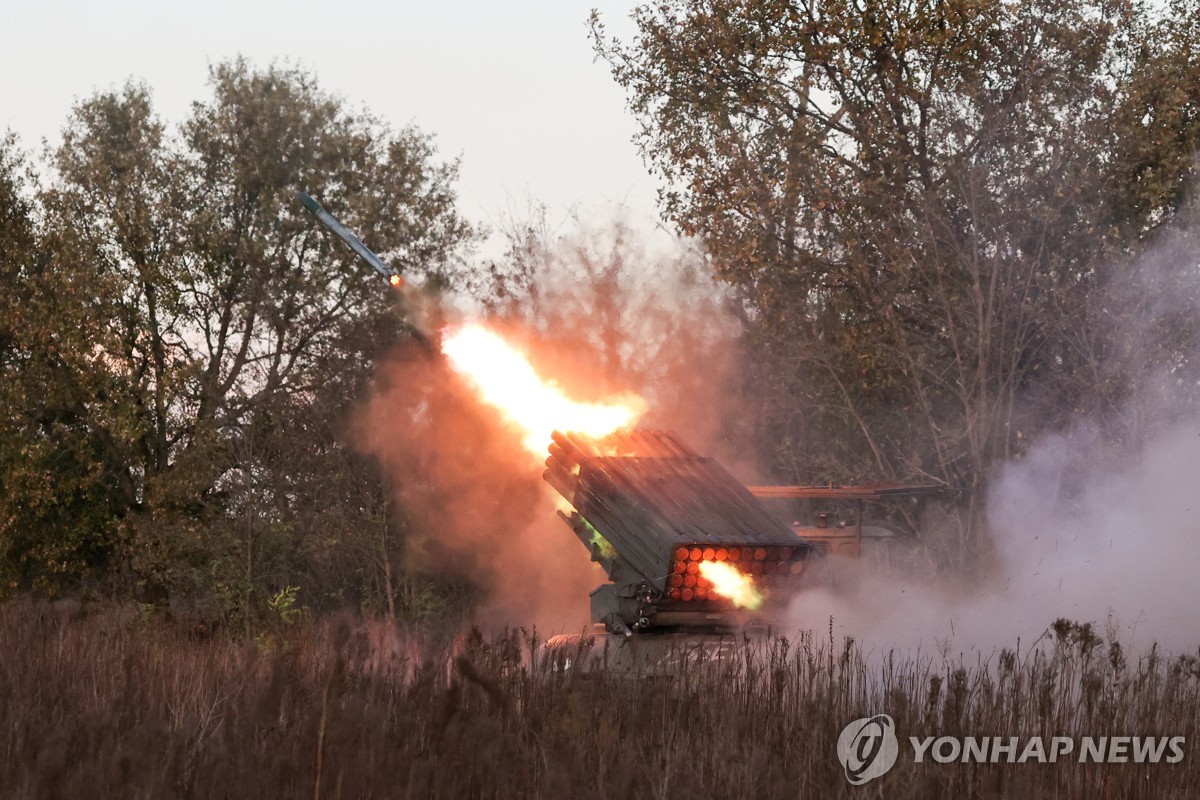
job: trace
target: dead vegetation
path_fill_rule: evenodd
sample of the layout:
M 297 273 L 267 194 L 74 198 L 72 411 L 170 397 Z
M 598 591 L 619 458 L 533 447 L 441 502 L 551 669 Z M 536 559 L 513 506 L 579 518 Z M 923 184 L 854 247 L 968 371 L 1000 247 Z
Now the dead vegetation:
M 745 798 L 850 795 L 868 797 L 1186 797 L 1200 776 L 1192 749 L 1200 710 L 1200 663 L 1193 657 L 1127 653 L 1086 627 L 1060 620 L 1039 647 L 976 657 L 865 652 L 856 643 L 809 632 L 791 640 L 778 636 L 721 664 L 685 664 L 678 679 L 669 682 L 562 674 L 543 661 L 533 634 L 437 636 L 349 618 L 305 622 L 277 635 L 242 642 L 112 610 L 60 609 L 18 600 L 0 608 L 0 797 L 344 797 Z M 905 737 L 948 734 L 1024 736 L 1186 735 L 1185 759 L 1179 764 L 914 764 Z M 900 760 L 888 775 L 862 788 L 849 787 L 833 752 L 837 734 L 850 719 L 881 711 L 894 716 L 902 740 Z

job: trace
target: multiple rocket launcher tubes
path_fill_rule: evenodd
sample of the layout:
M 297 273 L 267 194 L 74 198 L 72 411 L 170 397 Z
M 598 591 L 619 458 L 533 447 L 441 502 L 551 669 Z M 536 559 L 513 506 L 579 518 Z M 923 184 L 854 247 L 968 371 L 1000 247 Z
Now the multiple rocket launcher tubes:
M 559 515 L 593 551 L 593 557 L 616 583 L 644 585 L 652 589 L 659 605 L 728 605 L 703 575 L 703 562 L 723 562 L 749 577 L 758 589 L 788 591 L 795 587 L 813 547 L 804 542 L 782 521 L 767 511 L 746 487 L 712 458 L 701 457 L 671 432 L 632 431 L 597 439 L 555 431 L 543 478 L 571 504 L 575 512 Z

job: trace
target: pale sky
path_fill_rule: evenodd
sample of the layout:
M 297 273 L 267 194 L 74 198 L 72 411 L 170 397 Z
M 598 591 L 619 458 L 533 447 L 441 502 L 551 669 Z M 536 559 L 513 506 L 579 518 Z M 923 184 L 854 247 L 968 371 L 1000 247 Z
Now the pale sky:
M 628 19 L 633 0 L 526 0 L 520 3 L 351 0 L 323 3 L 308 0 L 216 0 L 182 3 L 144 0 L 9 2 L 0 18 L 0 130 L 13 130 L 27 149 L 39 149 L 43 137 L 54 143 L 74 101 L 97 91 L 120 87 L 131 76 L 150 85 L 160 115 L 174 124 L 185 119 L 192 101 L 206 97 L 207 65 L 241 53 L 259 66 L 287 58 L 314 73 L 323 88 L 399 127 L 410 122 L 436 137 L 442 156 L 461 155 L 460 207 L 470 219 L 494 227 L 508 209 L 521 213 L 531 197 L 562 218 L 572 207 L 595 214 L 623 202 L 635 217 L 653 226 L 655 186 L 631 141 L 636 125 L 625 109 L 625 97 L 603 62 L 594 61 L 586 24 L 590 8 L 598 7 L 609 31 L 629 40 L 634 30 Z

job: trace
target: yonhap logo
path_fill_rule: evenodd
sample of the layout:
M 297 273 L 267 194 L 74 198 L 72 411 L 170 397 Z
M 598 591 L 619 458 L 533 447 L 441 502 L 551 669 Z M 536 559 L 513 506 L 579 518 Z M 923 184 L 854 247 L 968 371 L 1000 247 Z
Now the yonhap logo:
M 837 753 L 850 785 L 861 785 L 888 772 L 896 762 L 899 748 L 893 719 L 884 713 L 873 716 L 854 720 L 843 729 L 837 740 Z
M 1058 736 L 1048 737 L 927 735 L 907 737 L 912 749 L 913 763 L 961 764 L 1051 764 L 1074 761 L 1080 764 L 1178 764 L 1185 759 L 1186 736 Z M 899 744 L 894 719 L 885 713 L 853 720 L 842 729 L 836 744 L 837 755 L 850 785 L 860 786 L 889 772 L 898 760 Z

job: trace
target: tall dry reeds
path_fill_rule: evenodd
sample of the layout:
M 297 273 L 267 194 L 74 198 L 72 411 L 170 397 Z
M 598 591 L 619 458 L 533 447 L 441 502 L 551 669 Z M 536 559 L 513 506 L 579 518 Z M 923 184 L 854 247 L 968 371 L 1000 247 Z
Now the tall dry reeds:
M 532 634 L 436 636 L 348 618 L 314 621 L 256 641 L 238 642 L 113 609 L 87 614 L 16 600 L 0 610 L 0 797 L 59 797 L 598 798 L 927 797 L 1188 797 L 1200 776 L 1191 750 L 1200 713 L 1200 664 L 1193 658 L 1128 653 L 1084 627 L 1061 621 L 1035 647 L 983 657 L 866 652 L 852 641 L 834 641 L 826 632 L 767 638 L 712 664 L 682 658 L 674 679 L 555 672 Z M 1070 759 L 1054 764 L 914 764 L 906 737 L 950 734 L 1021 736 L 1186 735 L 1188 752 L 1182 763 L 1081 765 Z M 879 711 L 892 715 L 902 738 L 900 759 L 891 773 L 860 789 L 848 785 L 834 754 L 837 735 L 849 720 Z

